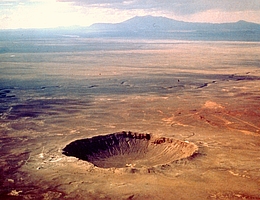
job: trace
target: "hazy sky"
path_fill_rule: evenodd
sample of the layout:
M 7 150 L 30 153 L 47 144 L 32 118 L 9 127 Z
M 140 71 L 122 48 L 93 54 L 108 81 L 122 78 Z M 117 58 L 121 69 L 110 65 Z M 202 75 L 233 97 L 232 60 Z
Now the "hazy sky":
M 32 28 L 51 27 L 76 25 L 87 26 L 97 22 L 110 22 L 115 23 L 123 21 L 135 16 L 151 15 L 158 16 L 164 16 L 178 20 L 202 22 L 232 22 L 240 20 L 244 20 L 259 23 L 260 25 L 260 0 L 0 0 L 0 29 L 13 28 Z

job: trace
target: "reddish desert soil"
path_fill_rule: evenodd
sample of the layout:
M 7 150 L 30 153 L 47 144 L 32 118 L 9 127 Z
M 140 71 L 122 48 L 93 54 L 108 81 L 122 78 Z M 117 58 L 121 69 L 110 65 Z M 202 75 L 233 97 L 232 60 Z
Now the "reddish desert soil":
M 191 43 L 158 44 L 142 43 L 143 49 L 135 46 L 131 50 L 89 51 L 84 52 L 28 53 L 0 54 L 1 72 L 1 108 L 0 199 L 7 199 L 212 199 L 260 199 L 260 78 L 259 61 L 260 49 L 258 43 Z M 157 138 L 170 138 L 188 144 L 194 144 L 197 148 L 196 153 L 162 163 L 152 162 L 151 166 L 136 165 L 135 161 L 123 161 L 123 167 L 98 167 L 89 162 L 63 154 L 63 149 L 69 144 L 77 140 L 107 135 L 122 131 L 151 134 Z M 164 156 L 158 153 L 158 161 Z M 154 151 L 155 158 L 158 152 Z

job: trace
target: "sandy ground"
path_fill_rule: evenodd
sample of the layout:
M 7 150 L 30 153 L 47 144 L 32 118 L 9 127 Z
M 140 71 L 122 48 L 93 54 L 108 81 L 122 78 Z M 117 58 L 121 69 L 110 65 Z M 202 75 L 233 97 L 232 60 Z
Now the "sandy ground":
M 1 133 L 0 182 L 0 199 L 7 199 L 260 199 L 260 103 L 260 78 L 259 61 L 260 49 L 258 43 L 176 43 L 165 44 L 135 43 L 130 50 L 118 49 L 99 51 L 40 53 L 8 53 L 0 55 L 1 71 L 1 118 L 0 129 Z M 154 134 L 159 137 L 168 137 L 196 144 L 199 148 L 198 153 L 194 156 L 166 164 L 149 167 L 137 167 L 129 165 L 123 168 L 99 168 L 88 162 L 62 154 L 63 147 L 76 140 L 114 133 L 123 130 Z M 87 41 L 80 42 L 87 46 Z

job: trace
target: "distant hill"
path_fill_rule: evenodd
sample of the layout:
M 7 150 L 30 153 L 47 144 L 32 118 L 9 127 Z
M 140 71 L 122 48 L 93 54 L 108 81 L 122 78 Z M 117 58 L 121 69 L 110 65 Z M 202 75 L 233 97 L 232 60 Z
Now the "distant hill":
M 179 40 L 212 41 L 260 41 L 260 24 L 253 23 L 244 21 L 240 21 L 232 23 L 194 23 L 174 20 L 165 17 L 145 16 L 137 16 L 120 23 L 97 23 L 87 27 L 65 27 L 45 29 L 28 29 L 6 30 L 0 31 L 0 41 L 2 40 L 6 41 L 11 39 L 9 38 L 22 38 L 27 37 L 32 39 L 35 38 L 44 38 L 48 37 L 57 38 L 63 38 L 68 37 L 72 38 L 76 37 L 95 38 L 107 37 L 111 38 L 127 38 L 132 39 L 136 38 L 149 39 L 170 39 Z M 5 51 L 5 48 L 0 51 Z
M 87 30 L 93 34 L 95 33 L 100 36 L 121 37 L 130 37 L 153 38 L 158 38 L 193 40 L 222 40 L 255 41 L 260 41 L 260 26 L 259 24 L 243 21 L 242 20 L 234 23 L 195 23 L 179 21 L 171 19 L 164 17 L 144 16 L 140 17 L 137 16 L 121 23 L 112 24 L 108 23 L 99 23 L 91 25 Z

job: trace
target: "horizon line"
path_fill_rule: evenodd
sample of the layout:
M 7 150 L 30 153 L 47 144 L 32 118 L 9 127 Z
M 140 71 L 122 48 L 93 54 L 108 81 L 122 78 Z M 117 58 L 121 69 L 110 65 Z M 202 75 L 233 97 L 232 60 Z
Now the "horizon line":
M 260 25 L 259 23 L 248 21 L 241 19 L 237 21 L 231 22 L 217 22 L 219 23 L 213 22 L 192 22 L 180 20 L 175 20 L 177 19 L 162 16 L 146 15 L 137 15 L 121 22 L 114 23 L 104 22 L 99 22 L 91 24 L 87 26 L 77 25 L 60 26 L 50 27 L 34 27 L 22 28 L 24 27 L 16 28 L 1 28 L 0 31 L 4 31 L 21 30 L 38 30 L 59 29 L 63 29 L 70 28 L 68 29 L 79 28 L 86 28 L 90 27 L 95 24 L 118 24 L 123 23 L 130 20 L 135 18 L 138 17 L 142 18 L 143 17 L 163 18 L 172 20 L 180 22 L 195 24 L 195 23 L 200 24 L 232 24 L 241 22 L 252 23 L 250 24 Z

